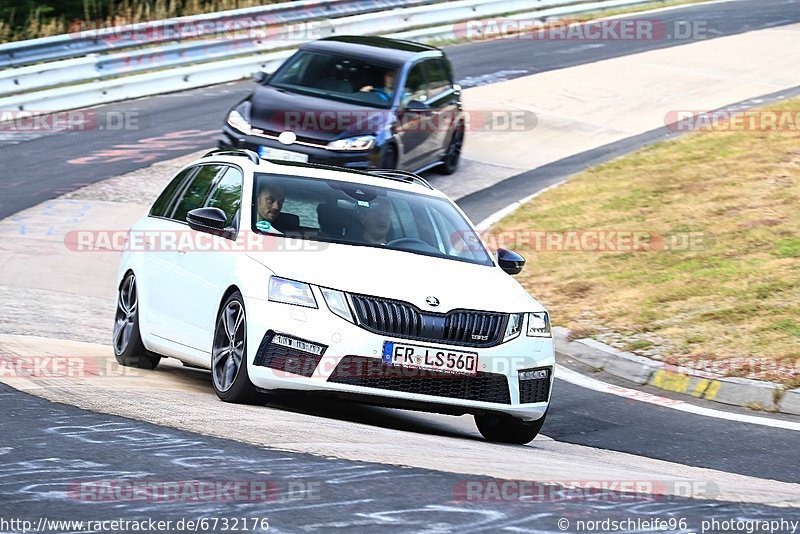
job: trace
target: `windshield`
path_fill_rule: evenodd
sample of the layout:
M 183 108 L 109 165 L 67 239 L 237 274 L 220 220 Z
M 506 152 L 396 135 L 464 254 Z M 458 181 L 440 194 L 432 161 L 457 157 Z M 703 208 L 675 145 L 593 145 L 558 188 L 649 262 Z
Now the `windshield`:
M 336 100 L 380 108 L 390 108 L 394 99 L 395 83 L 397 76 L 397 68 L 368 62 L 364 60 L 313 52 L 301 51 L 290 58 L 270 80 L 268 85 L 293 91 L 320 96 Z
M 321 179 L 269 174 L 256 174 L 253 203 L 253 231 L 311 240 L 385 248 L 485 265 L 493 265 L 491 258 L 480 240 L 467 221 L 449 200 L 373 185 L 366 185 Z

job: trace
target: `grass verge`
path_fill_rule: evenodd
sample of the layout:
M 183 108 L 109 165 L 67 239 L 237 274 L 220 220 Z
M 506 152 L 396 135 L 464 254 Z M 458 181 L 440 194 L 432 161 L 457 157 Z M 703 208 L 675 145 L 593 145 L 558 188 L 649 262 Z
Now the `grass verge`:
M 786 384 L 800 384 L 796 372 L 800 366 L 800 131 L 740 131 L 700 131 L 648 148 L 580 174 L 558 188 L 549 191 L 500 222 L 491 232 L 513 242 L 530 261 L 518 280 L 550 309 L 554 323 L 637 353 L 677 364 L 713 364 L 725 374 L 778 380 Z M 615 251 L 589 251 L 590 246 L 568 247 L 570 235 L 577 241 L 613 230 L 644 236 L 644 245 Z M 555 245 L 524 245 L 518 236 L 530 237 L 532 231 L 556 237 Z M 800 98 L 771 106 L 768 110 L 800 113 Z

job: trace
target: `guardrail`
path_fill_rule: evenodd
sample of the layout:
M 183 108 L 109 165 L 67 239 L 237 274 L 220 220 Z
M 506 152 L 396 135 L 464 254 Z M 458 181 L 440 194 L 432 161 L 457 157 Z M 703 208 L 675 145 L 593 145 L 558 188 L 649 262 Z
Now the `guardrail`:
M 295 22 L 378 12 L 393 8 L 442 2 L 446 0 L 301 0 L 222 12 L 160 20 L 113 27 L 79 28 L 71 33 L 43 38 L 0 44 L 0 68 L 16 67 L 28 64 L 72 58 L 94 53 L 109 53 L 131 48 L 171 41 L 179 41 L 217 34 L 220 30 L 229 31 L 253 30 L 270 26 L 283 25 Z
M 445 2 L 440 0 L 353 0 L 313 2 L 305 0 L 254 8 L 91 31 L 86 35 L 67 35 L 0 45 L 0 57 L 20 64 L 38 58 L 63 58 L 0 71 L 0 110 L 65 110 L 249 78 L 257 70 L 272 71 L 303 42 L 332 35 L 377 34 L 420 41 L 460 38 L 454 26 L 457 22 L 501 16 L 505 18 L 547 18 L 649 2 L 653 0 L 461 0 Z M 337 4 L 336 17 L 310 18 L 333 9 L 332 4 Z M 115 52 L 103 54 L 96 52 L 76 58 L 90 49 Z M 205 39 L 200 37 L 220 35 L 234 37 Z M 71 48 L 69 39 L 75 39 L 76 45 Z M 285 24 L 292 19 L 301 23 Z

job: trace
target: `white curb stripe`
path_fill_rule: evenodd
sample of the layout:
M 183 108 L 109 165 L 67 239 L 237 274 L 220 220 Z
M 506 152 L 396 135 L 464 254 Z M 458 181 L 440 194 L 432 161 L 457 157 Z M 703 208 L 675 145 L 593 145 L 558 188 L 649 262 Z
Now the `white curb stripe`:
M 800 423 L 782 420 L 721 411 L 695 405 L 679 400 L 662 397 L 645 392 L 606 383 L 579 373 L 560 365 L 557 369 L 556 377 L 572 384 L 599 392 L 610 394 L 636 401 L 643 402 L 698 415 L 789 430 L 800 431 Z

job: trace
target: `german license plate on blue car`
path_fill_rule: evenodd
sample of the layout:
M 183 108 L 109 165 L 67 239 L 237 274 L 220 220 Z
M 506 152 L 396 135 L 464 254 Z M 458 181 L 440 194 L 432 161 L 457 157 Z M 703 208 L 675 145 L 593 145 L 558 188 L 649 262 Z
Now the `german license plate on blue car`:
M 263 146 L 259 146 L 258 153 L 261 158 L 284 161 L 297 162 L 308 162 L 308 155 L 298 152 L 274 148 Z
M 469 375 L 476 375 L 478 368 L 478 354 L 473 352 L 466 352 L 387 341 L 383 345 L 382 361 L 386 364 L 421 369 Z

